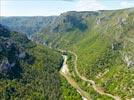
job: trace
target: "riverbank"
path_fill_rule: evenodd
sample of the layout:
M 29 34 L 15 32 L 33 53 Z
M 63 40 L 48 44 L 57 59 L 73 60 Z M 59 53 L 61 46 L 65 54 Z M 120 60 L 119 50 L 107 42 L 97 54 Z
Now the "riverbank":
M 83 100 L 91 100 L 90 96 L 87 92 L 83 91 L 77 83 L 78 82 L 74 82 L 76 81 L 72 78 L 68 68 L 67 61 L 67 55 L 63 55 L 63 57 L 64 61 L 60 71 L 60 74 L 65 77 L 65 78 L 69 83 L 70 85 L 71 83 L 71 87 L 72 85 L 81 96 Z

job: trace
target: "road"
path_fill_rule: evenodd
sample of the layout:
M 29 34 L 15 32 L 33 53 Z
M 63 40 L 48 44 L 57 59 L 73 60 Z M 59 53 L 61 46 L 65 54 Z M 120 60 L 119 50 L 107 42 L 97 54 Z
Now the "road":
M 70 53 L 74 55 L 75 56 L 74 65 L 75 71 L 76 73 L 79 77 L 81 79 L 84 81 L 89 82 L 89 85 L 93 85 L 92 86 L 96 92 L 100 93 L 99 94 L 108 96 L 116 100 L 121 100 L 119 96 L 115 96 L 111 94 L 107 93 L 106 93 L 101 89 L 102 87 L 97 86 L 93 80 L 90 80 L 83 76 L 82 77 L 78 71 L 77 66 L 77 58 L 78 60 L 77 54 L 71 51 L 67 51 Z
M 76 81 L 72 78 L 70 73 L 69 72 L 68 66 L 67 63 L 67 55 L 63 55 L 63 57 L 64 61 L 60 71 L 60 74 L 65 77 L 69 84 L 70 82 L 71 86 L 73 86 L 82 97 L 83 100 L 91 100 L 90 96 L 88 95 L 90 94 L 81 89 L 79 85 L 78 86 L 77 82 L 74 82 Z
M 75 71 L 77 75 L 80 79 L 89 83 L 89 85 L 91 85 L 95 91 L 101 95 L 105 95 L 112 98 L 116 100 L 120 100 L 122 99 L 118 96 L 115 96 L 111 94 L 107 93 L 103 91 L 102 87 L 97 86 L 93 80 L 90 80 L 83 76 L 81 76 L 77 68 L 77 58 L 78 60 L 77 54 L 71 51 L 69 51 L 58 49 L 58 51 L 63 52 L 61 53 L 66 52 L 67 52 L 75 56 L 74 65 Z

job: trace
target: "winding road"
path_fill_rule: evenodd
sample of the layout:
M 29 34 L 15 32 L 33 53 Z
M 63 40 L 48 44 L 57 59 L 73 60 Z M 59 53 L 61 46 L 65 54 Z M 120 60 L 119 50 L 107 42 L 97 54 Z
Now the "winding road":
M 73 86 L 82 97 L 83 100 L 91 100 L 89 94 L 80 88 L 80 86 L 76 83 L 78 82 L 74 82 L 76 81 L 72 78 L 68 68 L 67 61 L 67 57 L 69 56 L 65 55 L 62 55 L 64 59 L 64 61 L 60 71 L 60 74 L 65 77 L 69 84 L 70 82 L 71 86 Z
M 82 77 L 78 71 L 77 66 L 77 58 L 78 60 L 77 54 L 71 51 L 69 51 L 58 49 L 58 51 L 63 52 L 61 53 L 66 52 L 67 52 L 75 56 L 74 65 L 75 71 L 77 75 L 80 79 L 89 83 L 89 85 L 91 85 L 95 91 L 101 95 L 105 95 L 112 98 L 116 100 L 120 100 L 122 99 L 118 96 L 115 96 L 111 94 L 105 92 L 101 89 L 102 87 L 97 86 L 93 80 L 90 80 L 83 76 Z M 64 58 L 64 60 L 65 60 L 65 59 Z M 66 60 L 67 60 L 67 59 L 66 58 Z M 89 100 L 89 99 L 88 98 L 88 100 Z

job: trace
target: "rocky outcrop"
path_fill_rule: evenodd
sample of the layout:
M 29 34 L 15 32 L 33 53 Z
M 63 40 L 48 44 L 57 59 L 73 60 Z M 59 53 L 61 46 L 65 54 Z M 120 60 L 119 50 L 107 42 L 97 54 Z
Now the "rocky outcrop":
M 99 25 L 101 23 L 100 18 L 97 18 L 96 21 L 97 25 Z
M 73 13 L 60 15 L 59 18 L 58 16 L 54 23 L 53 25 L 53 22 L 50 26 L 52 27 L 51 30 L 52 28 L 51 32 L 67 32 L 74 29 L 78 29 L 82 31 L 86 29 L 87 28 L 86 24 L 82 21 L 82 16 L 78 17 L 74 14 L 76 13 L 71 12 Z
M 119 17 L 117 18 L 117 22 L 120 26 L 121 25 L 128 23 L 125 21 L 128 20 L 124 17 Z
M 134 61 L 131 59 L 132 58 L 126 55 L 124 58 L 124 60 L 126 63 L 128 67 L 133 66 L 134 66 Z
M 2 59 L 2 61 L 0 65 L 0 73 L 5 73 L 5 74 L 9 72 L 10 72 L 11 68 L 12 67 L 7 58 L 3 58 L 5 59 Z
M 128 53 L 122 53 L 122 58 L 124 62 L 125 62 L 128 67 L 134 67 L 134 60 L 131 54 L 130 56 Z
M 1 34 L 0 39 L 0 78 L 3 77 L 12 78 L 10 79 L 16 78 L 20 76 L 21 70 L 20 62 L 23 60 L 27 60 L 26 57 L 27 55 L 28 57 L 28 55 L 25 50 L 23 46 L 26 46 L 22 44 L 24 43 L 23 42 L 17 40 L 21 40 L 18 38 L 20 37 L 16 35 L 17 33 L 13 36 L 15 37 L 10 36 L 13 34 L 11 33 L 6 29 L 4 27 L 0 26 L 0 30 Z M 23 41 L 27 42 L 27 38 L 23 36 L 20 36 Z M 4 34 L 4 32 L 8 32 L 5 34 L 9 34 L 8 36 Z M 30 57 L 29 55 L 29 59 L 31 59 Z

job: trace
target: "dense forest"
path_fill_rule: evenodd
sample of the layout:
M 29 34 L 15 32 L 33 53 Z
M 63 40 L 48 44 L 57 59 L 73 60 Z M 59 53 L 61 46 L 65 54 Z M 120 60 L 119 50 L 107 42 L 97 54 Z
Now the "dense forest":
M 122 99 L 131 99 L 134 95 L 134 60 L 134 8 L 128 8 L 130 9 L 112 10 L 103 10 L 92 12 L 94 11 L 88 11 L 78 12 L 72 11 L 64 13 L 51 19 L 49 23 L 41 27 L 40 30 L 35 31 L 31 36 L 33 41 L 35 41 L 38 43 L 42 43 L 50 47 L 54 48 L 53 50 L 46 47 L 44 47 L 40 44 L 36 44 L 27 39 L 23 39 L 24 34 L 19 38 L 23 38 L 21 42 L 16 33 L 12 33 L 10 37 L 11 37 L 15 42 L 17 38 L 16 46 L 22 46 L 26 50 L 25 53 L 27 59 L 20 59 L 19 61 L 14 59 L 20 66 L 25 66 L 18 69 L 24 74 L 19 74 L 21 79 L 16 78 L 15 73 L 12 78 L 9 74 L 1 74 L 1 80 L 3 80 L 0 86 L 2 86 L 0 90 L 2 91 L 1 93 L 6 93 L 4 86 L 10 86 L 7 84 L 11 83 L 18 88 L 22 86 L 23 90 L 28 89 L 23 86 L 26 86 L 23 81 L 25 80 L 28 86 L 36 86 L 32 88 L 27 91 L 27 94 L 31 93 L 34 95 L 30 97 L 40 97 L 48 99 L 52 99 L 52 97 L 56 97 L 61 99 L 70 98 L 64 95 L 70 95 L 75 98 L 79 98 L 79 96 L 73 88 L 68 84 L 64 79 L 59 76 L 58 72 L 63 61 L 60 53 L 55 51 L 54 49 L 63 49 L 67 51 L 73 51 L 77 56 L 77 67 L 80 74 L 86 78 L 94 80 L 97 85 L 103 88 L 104 91 L 111 94 L 119 96 Z M 72 76 L 81 87 L 91 95 L 91 97 L 97 100 L 97 96 L 101 100 L 107 100 L 107 98 L 98 95 L 93 89 L 93 88 L 79 78 L 74 69 L 75 56 L 71 54 L 66 54 L 69 55 L 69 68 Z M 13 27 L 16 32 L 19 28 L 21 31 L 20 24 L 16 29 L 14 23 L 19 23 L 19 20 L 13 22 L 10 17 L 8 18 L 2 18 L 1 25 L 3 22 L 6 27 L 11 28 Z M 7 64 L 7 57 L 5 58 L 2 53 L 1 55 Z M 35 27 L 31 25 L 29 31 L 34 29 Z M 6 23 L 5 24 L 4 20 L 10 20 L 10 23 Z M 9 37 L 8 34 L 5 34 L 1 37 Z M 5 40 L 1 39 L 1 44 L 2 46 Z M 40 89 L 46 88 L 46 92 Z M 13 48 L 20 52 L 18 48 Z M 12 94 L 15 95 L 20 96 L 21 92 L 20 94 Z M 16 93 L 20 92 L 19 88 L 17 91 Z M 38 87 L 37 83 L 42 87 Z M 8 59 L 10 63 L 10 56 Z M 37 78 L 38 81 L 33 79 Z M 5 77 L 8 79 L 5 81 Z M 43 83 L 46 83 L 45 87 Z M 51 82 L 53 84 L 47 84 Z M 68 91 L 72 89 L 72 92 Z M 42 95 L 43 92 L 46 95 Z M 3 98 L 5 94 L 2 94 Z M 52 94 L 49 97 L 48 94 Z M 28 78 L 28 83 L 26 80 Z M 35 84 L 33 85 L 29 85 L 30 84 Z M 30 66 L 32 67 L 25 67 Z M 46 77 L 43 76 L 46 75 Z
M 38 37 L 44 41 L 47 41 L 50 46 L 58 48 L 62 48 L 68 50 L 70 50 L 76 53 L 78 57 L 77 66 L 78 64 L 78 69 L 79 73 L 89 79 L 93 79 L 99 86 L 103 87 L 106 92 L 117 95 L 124 99 L 127 98 L 132 98 L 134 94 L 134 87 L 133 89 L 134 83 L 133 81 L 134 77 L 133 75 L 134 71 L 134 44 L 133 46 L 134 40 L 134 35 L 133 31 L 134 27 L 134 8 L 119 10 L 118 10 L 91 12 L 70 12 L 64 13 L 60 15 L 61 19 L 60 22 L 57 18 L 57 23 L 54 25 L 49 25 L 47 29 L 43 28 L 45 29 L 39 34 L 37 34 Z M 52 32 L 51 27 L 55 27 L 54 29 L 58 27 L 63 27 L 58 30 Z M 83 25 L 86 26 L 83 31 L 79 26 Z M 79 25 L 75 26 L 75 21 L 76 19 L 80 21 L 76 21 Z M 71 30 L 68 26 L 72 25 Z M 73 17 L 75 20 L 71 20 Z M 69 28 L 69 30 L 67 29 L 63 29 L 65 28 Z M 80 82 L 82 85 L 83 81 L 82 83 L 80 79 Z M 89 86 L 84 86 L 87 87 Z
M 5 28 L 4 26 L 0 25 L 0 99 L 10 100 L 11 99 L 23 99 L 38 100 L 36 99 L 45 100 L 64 100 L 62 99 L 69 100 L 64 97 L 64 93 L 67 96 L 71 96 L 71 98 L 77 98 L 75 97 L 81 98 L 80 95 L 68 84 L 63 83 L 66 82 L 65 79 L 60 77 L 59 71 L 63 60 L 61 54 L 44 46 L 40 44 L 37 44 L 27 39 L 26 35 L 16 32 L 12 32 Z M 65 92 L 68 91 L 69 93 Z M 67 89 L 70 88 L 69 90 Z

